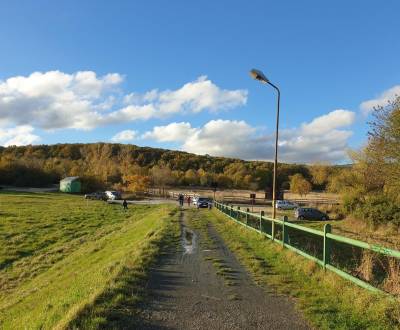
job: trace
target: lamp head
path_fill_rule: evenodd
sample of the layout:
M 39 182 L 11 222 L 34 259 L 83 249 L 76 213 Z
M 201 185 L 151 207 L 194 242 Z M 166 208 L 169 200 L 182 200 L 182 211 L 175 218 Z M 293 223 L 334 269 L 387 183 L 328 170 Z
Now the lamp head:
M 250 72 L 250 75 L 253 79 L 258 80 L 263 83 L 267 83 L 269 82 L 268 78 L 264 75 L 262 71 L 256 69 L 252 69 Z

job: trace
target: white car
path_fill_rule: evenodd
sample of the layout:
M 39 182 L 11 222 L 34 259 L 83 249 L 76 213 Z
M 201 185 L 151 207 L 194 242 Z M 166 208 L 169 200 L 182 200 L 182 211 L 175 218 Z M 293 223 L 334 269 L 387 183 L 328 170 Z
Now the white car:
M 279 200 L 277 201 L 276 202 L 276 209 L 281 210 L 292 210 L 298 208 L 298 205 L 295 203 L 285 200 Z
M 117 191 L 105 191 L 106 197 L 110 200 L 116 200 L 121 199 L 121 194 Z
M 196 206 L 198 201 L 199 196 L 198 198 L 198 196 L 193 196 L 192 198 L 192 202 L 194 206 Z

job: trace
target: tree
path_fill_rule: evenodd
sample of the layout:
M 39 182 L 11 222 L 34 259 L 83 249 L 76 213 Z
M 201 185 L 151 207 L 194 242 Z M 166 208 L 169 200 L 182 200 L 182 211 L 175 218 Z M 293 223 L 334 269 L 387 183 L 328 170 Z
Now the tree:
M 150 183 L 150 177 L 137 174 L 135 174 L 131 175 L 123 176 L 123 183 L 127 191 L 136 192 L 142 192 L 146 191 L 149 187 Z
M 400 97 L 397 97 L 394 101 L 390 101 L 386 107 L 380 106 L 374 109 L 373 114 L 374 118 L 370 123 L 369 140 L 365 152 L 368 162 L 370 168 L 375 170 L 376 174 L 383 186 L 383 190 L 391 196 L 399 200 L 400 190 L 400 102 Z
M 191 185 L 196 185 L 198 183 L 198 179 L 197 172 L 192 169 L 190 169 L 185 172 L 185 180 L 186 184 Z
M 302 195 L 300 196 L 307 195 L 311 190 L 311 183 L 304 178 L 301 174 L 296 174 L 290 177 L 290 190 L 292 193 L 296 193 Z
M 321 163 L 317 163 L 310 166 L 310 171 L 312 178 L 312 183 L 324 189 L 328 181 L 328 179 L 332 171 L 331 172 L 332 167 L 326 164 Z
M 211 175 L 208 173 L 202 168 L 200 168 L 197 172 L 199 179 L 200 185 L 205 186 L 209 186 L 211 184 L 212 180 L 212 175 Z
M 165 166 L 160 166 L 156 165 L 155 167 L 154 165 L 150 171 L 150 175 L 153 183 L 153 185 L 160 187 L 164 189 L 169 186 L 174 184 L 175 182 L 175 176 L 173 176 L 172 172 L 169 167 Z

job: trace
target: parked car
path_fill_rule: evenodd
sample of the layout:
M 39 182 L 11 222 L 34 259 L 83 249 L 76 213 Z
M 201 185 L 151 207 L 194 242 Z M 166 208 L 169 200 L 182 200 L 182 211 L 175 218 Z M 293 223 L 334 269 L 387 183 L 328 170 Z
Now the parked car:
M 199 197 L 198 196 L 193 196 L 192 201 L 193 205 L 195 205 L 196 207 L 198 200 Z
M 295 218 L 298 220 L 303 220 L 307 219 L 312 220 L 328 220 L 329 218 L 327 214 L 317 209 L 313 208 L 297 208 L 295 211 Z
M 105 192 L 107 199 L 112 200 L 118 200 L 122 198 L 120 192 L 116 191 L 107 191 Z
M 212 206 L 212 201 L 211 203 L 210 199 L 203 197 L 198 197 L 197 201 L 196 199 L 196 204 L 197 208 L 210 208 L 208 207 Z
M 285 200 L 278 200 L 276 203 L 276 209 L 283 210 L 292 210 L 298 208 L 298 205 L 296 203 Z
M 102 200 L 107 200 L 107 196 L 106 196 L 105 192 L 95 192 L 93 193 L 85 194 L 84 197 L 85 199 Z

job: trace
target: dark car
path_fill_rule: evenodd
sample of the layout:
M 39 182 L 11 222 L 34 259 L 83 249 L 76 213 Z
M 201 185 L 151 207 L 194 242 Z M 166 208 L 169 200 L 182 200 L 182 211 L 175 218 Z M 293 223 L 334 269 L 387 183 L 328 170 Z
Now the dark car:
M 105 193 L 103 192 L 93 192 L 95 193 L 85 194 L 85 199 L 102 200 L 107 200 L 107 197 Z
M 200 197 L 199 197 L 196 202 L 197 208 L 209 208 L 212 204 L 212 203 L 208 198 Z
M 327 214 L 317 209 L 313 208 L 298 208 L 295 212 L 295 218 L 298 220 L 306 220 L 304 219 L 313 220 L 328 220 L 329 218 Z

